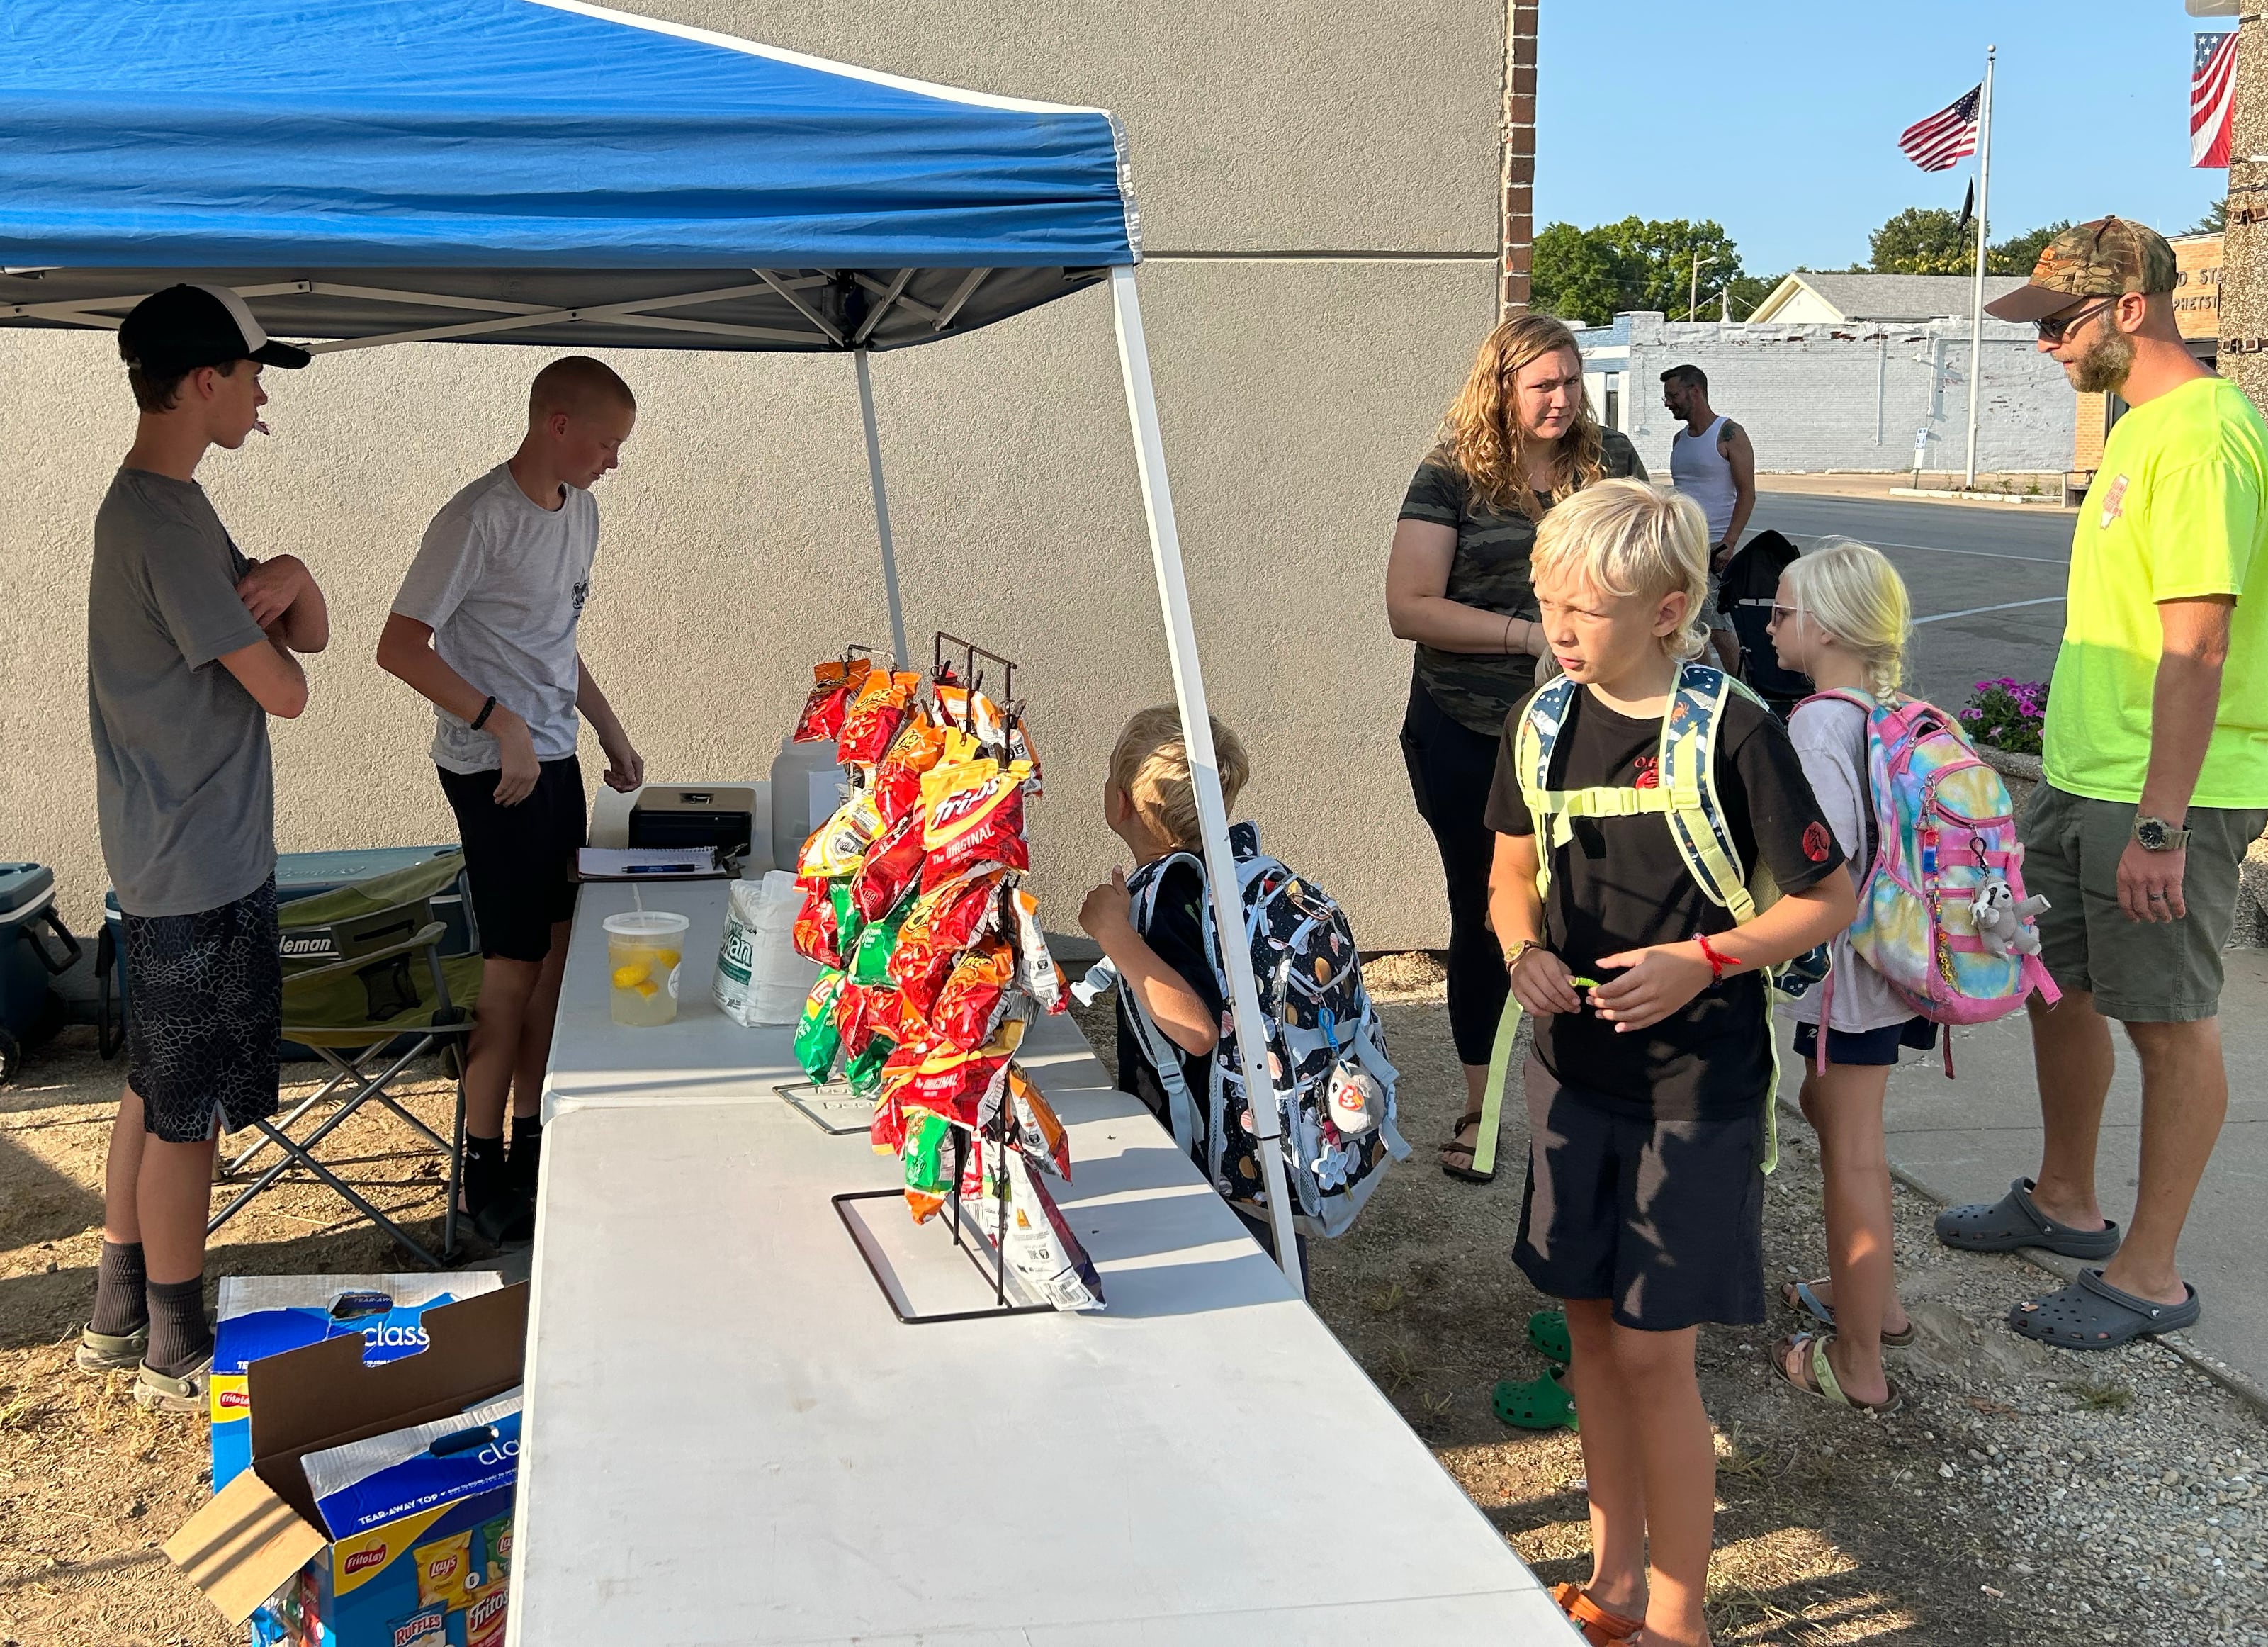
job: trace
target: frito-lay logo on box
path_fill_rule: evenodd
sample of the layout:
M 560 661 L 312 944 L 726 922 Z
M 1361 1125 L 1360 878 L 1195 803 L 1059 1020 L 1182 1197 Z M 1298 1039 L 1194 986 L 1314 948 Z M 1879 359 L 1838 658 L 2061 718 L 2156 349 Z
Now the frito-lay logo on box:
M 387 1560 L 388 1551 L 383 1543 L 350 1554 L 344 1559 L 343 1570 L 349 1575 L 381 1565 Z
M 248 1394 L 243 1388 L 221 1390 L 217 1393 L 217 1405 L 225 1411 L 244 1411 L 249 1408 Z

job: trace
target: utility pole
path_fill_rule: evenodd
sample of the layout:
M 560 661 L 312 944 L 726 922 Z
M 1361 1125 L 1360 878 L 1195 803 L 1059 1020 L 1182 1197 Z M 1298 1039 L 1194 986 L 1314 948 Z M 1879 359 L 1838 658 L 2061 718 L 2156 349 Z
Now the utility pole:
M 1993 74 L 1996 47 L 1988 45 L 1987 63 L 1984 79 L 1980 114 L 1980 135 L 1971 344 L 1970 371 L 1965 485 L 1972 490 L 1976 482 L 1978 435 L 1977 424 L 1981 367 L 1981 329 L 1986 255 Z
M 1700 259 L 1699 250 L 1697 247 L 1693 249 L 1692 265 L 1689 285 L 1689 321 L 1697 317 L 1697 275 Z

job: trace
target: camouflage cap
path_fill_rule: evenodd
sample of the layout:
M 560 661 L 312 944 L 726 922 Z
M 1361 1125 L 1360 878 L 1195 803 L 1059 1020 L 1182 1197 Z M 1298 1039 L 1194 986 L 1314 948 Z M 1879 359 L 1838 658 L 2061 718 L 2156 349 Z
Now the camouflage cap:
M 2065 230 L 2048 244 L 2040 255 L 2028 284 L 1984 306 L 1987 314 L 2015 323 L 2036 321 L 2070 306 L 2075 299 L 2173 292 L 2176 282 L 2176 262 L 2170 245 L 2154 230 L 2115 217 L 2107 217 Z

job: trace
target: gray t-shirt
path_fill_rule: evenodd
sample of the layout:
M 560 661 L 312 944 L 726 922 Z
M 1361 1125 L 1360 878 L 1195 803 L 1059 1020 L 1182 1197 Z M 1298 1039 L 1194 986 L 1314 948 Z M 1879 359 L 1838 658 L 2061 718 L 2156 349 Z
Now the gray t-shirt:
M 272 766 L 266 713 L 218 658 L 266 639 L 236 593 L 235 585 L 250 569 L 199 485 L 129 467 L 116 475 L 96 516 L 88 613 L 88 684 L 99 831 L 106 862 L 122 908 L 137 917 L 188 914 L 219 907 L 257 891 L 274 869 Z
M 578 744 L 576 626 L 589 591 L 600 523 L 592 493 L 569 486 L 560 508 L 547 511 L 529 499 L 503 464 L 453 496 L 431 522 L 391 610 L 431 626 L 438 654 L 467 682 L 526 720 L 539 760 L 571 757 Z M 438 707 L 432 759 L 448 772 L 468 773 L 498 768 L 500 756 L 495 736 Z
M 1862 886 L 1870 869 L 1870 824 L 1874 812 L 1868 773 L 1867 714 L 1848 700 L 1805 703 L 1795 710 L 1789 723 L 1790 736 L 1820 808 L 1845 855 L 1854 887 Z M 1873 967 L 1854 953 L 1846 930 L 1830 941 L 1830 954 L 1833 974 L 1831 1030 L 1863 1032 L 1904 1023 L 1915 1016 Z M 1823 990 L 1815 987 L 1796 1001 L 1793 1015 L 1799 1023 L 1818 1023 Z

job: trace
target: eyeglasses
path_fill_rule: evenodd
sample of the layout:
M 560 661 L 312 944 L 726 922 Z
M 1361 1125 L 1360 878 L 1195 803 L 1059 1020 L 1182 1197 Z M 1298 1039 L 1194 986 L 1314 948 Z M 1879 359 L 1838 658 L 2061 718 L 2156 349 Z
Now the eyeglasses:
M 1791 622 L 1800 615 L 1800 609 L 1783 606 L 1775 603 L 1771 606 L 1769 621 L 1772 623 Z
M 2119 299 L 2112 296 L 2073 315 L 2038 319 L 2035 323 L 2039 340 L 2052 344 L 2061 342 L 2073 329 L 2085 323 L 2116 305 Z

